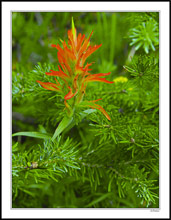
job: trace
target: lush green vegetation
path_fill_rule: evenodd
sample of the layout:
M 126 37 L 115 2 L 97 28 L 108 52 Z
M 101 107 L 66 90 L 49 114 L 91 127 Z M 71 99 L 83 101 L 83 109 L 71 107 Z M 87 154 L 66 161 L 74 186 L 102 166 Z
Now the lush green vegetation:
M 12 108 L 13 114 L 12 127 L 13 131 L 12 144 L 12 208 L 155 208 L 159 207 L 159 16 L 158 12 L 109 13 L 93 12 L 65 12 L 48 13 L 42 12 L 12 12 Z M 78 33 L 83 33 L 87 39 L 93 29 L 90 45 L 103 45 L 87 59 L 88 63 L 94 62 L 91 69 L 92 74 L 112 72 L 105 78 L 115 83 L 111 84 L 100 82 L 92 82 L 87 86 L 84 101 L 96 100 L 102 98 L 98 102 L 110 116 L 111 120 L 107 119 L 100 110 L 84 106 L 75 106 L 72 116 L 68 116 L 64 102 L 64 96 L 57 92 L 43 88 L 37 81 L 56 83 L 54 77 L 44 74 L 52 70 L 58 71 L 57 49 L 51 47 L 51 43 L 62 47 L 63 39 L 68 43 L 67 33 L 71 28 L 72 16 Z M 58 81 L 62 83 L 61 77 L 57 77 Z

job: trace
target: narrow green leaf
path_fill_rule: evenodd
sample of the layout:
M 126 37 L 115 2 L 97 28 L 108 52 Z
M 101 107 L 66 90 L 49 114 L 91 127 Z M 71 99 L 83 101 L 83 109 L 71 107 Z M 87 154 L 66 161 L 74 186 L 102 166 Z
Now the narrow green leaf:
M 57 136 L 67 127 L 68 127 L 73 120 L 73 117 L 69 118 L 68 117 L 64 117 L 62 121 L 60 123 L 56 129 L 54 134 L 52 138 L 52 141 L 54 141 Z
M 76 169 L 80 169 L 81 168 L 67 162 L 64 164 L 72 168 Z
M 112 137 L 116 145 L 117 143 L 113 130 L 111 133 L 111 137 Z
M 114 178 L 114 175 L 113 175 L 110 180 L 108 186 L 108 192 L 111 192 L 111 188 L 112 182 Z
M 86 109 L 88 110 L 84 110 L 84 111 L 80 113 L 81 117 L 81 119 L 82 119 L 88 115 L 92 113 L 98 111 L 95 109 Z
M 135 73 L 136 71 L 125 65 L 125 66 L 122 67 L 127 71 L 131 73 Z
M 16 152 L 18 150 L 17 145 L 18 147 L 18 142 L 16 142 L 12 147 L 12 152 Z
M 107 20 L 106 13 L 103 12 L 102 14 L 103 28 L 103 35 L 104 39 L 103 37 L 104 41 L 106 39 L 108 39 L 108 25 Z M 106 48 L 105 49 L 109 47 L 110 49 L 110 42 L 111 41 L 107 40 L 105 46 Z M 103 55 L 104 57 L 104 54 Z
M 81 120 L 87 116 L 88 115 L 92 113 L 98 111 L 95 109 L 86 109 L 88 110 L 84 110 L 84 111 L 79 113 L 81 116 Z M 65 130 L 64 133 L 68 131 L 73 127 L 75 126 L 75 121 L 73 120 Z
M 135 50 L 137 50 L 141 47 L 143 43 L 141 41 L 138 45 L 137 43 L 137 47 L 136 45 Z
M 144 48 L 145 51 L 148 55 L 149 51 L 149 46 L 145 41 Z
M 90 207 L 102 201 L 111 195 L 111 193 L 106 193 L 108 194 L 105 194 L 96 199 L 87 205 L 86 207 Z
M 113 13 L 112 16 L 111 21 L 112 19 L 111 24 L 111 38 L 110 53 L 110 60 L 112 64 L 114 59 L 115 44 L 116 38 L 115 40 L 116 36 L 116 26 L 117 28 L 116 23 L 116 13 Z
M 131 143 L 128 141 L 120 141 L 117 143 Z
M 97 14 L 97 23 L 98 29 L 97 27 L 98 33 L 98 35 L 100 42 L 103 42 L 104 38 L 103 40 L 104 36 L 104 32 L 101 19 L 101 13 L 99 12 L 97 12 L 96 16 Z M 100 50 L 101 60 L 103 60 L 103 56 L 104 56 L 103 50 Z
M 59 182 L 58 181 L 53 175 L 54 174 L 50 174 L 50 176 L 55 182 Z
M 51 135 L 49 134 L 47 134 L 39 132 L 16 132 L 18 133 L 14 133 L 12 136 L 12 137 L 17 136 L 25 136 L 37 138 L 46 139 L 50 139 L 51 137 Z
M 152 42 L 150 42 L 151 47 L 154 52 L 155 50 L 155 48 Z
M 29 196 L 35 197 L 35 194 L 25 189 L 21 188 L 19 189 L 24 192 L 26 192 L 24 193 L 31 195 Z

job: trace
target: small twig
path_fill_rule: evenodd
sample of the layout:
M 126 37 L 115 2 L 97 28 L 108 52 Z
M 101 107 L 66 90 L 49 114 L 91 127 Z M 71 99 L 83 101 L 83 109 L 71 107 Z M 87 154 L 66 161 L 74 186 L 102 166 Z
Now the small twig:
M 81 164 L 84 166 L 92 167 L 95 168 L 93 167 L 101 168 L 101 167 L 110 169 L 111 170 L 114 172 L 120 177 L 124 179 L 130 180 L 133 181 L 138 181 L 138 179 L 136 178 L 127 177 L 118 172 L 116 169 L 111 166 L 106 165 L 108 166 L 104 165 L 96 164 L 92 164 L 94 165 L 82 162 Z

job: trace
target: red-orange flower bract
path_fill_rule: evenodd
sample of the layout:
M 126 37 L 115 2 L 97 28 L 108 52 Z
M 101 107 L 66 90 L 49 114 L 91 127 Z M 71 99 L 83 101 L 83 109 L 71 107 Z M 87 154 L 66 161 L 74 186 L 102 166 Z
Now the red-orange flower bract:
M 56 91 L 57 92 L 61 92 L 64 96 L 64 102 L 68 112 L 71 110 L 71 107 L 67 101 L 75 97 L 74 104 L 77 105 L 82 102 L 88 82 L 98 81 L 108 83 L 114 83 L 101 77 L 111 74 L 109 73 L 105 73 L 91 74 L 89 68 L 93 63 L 89 63 L 85 64 L 87 58 L 99 48 L 103 44 L 91 46 L 90 43 L 90 38 L 93 32 L 93 30 L 89 37 L 85 39 L 85 35 L 80 33 L 79 33 L 77 37 L 77 32 L 74 25 L 73 18 L 72 20 L 72 26 L 71 30 L 68 30 L 68 44 L 64 41 L 62 41 L 63 48 L 58 44 L 56 45 L 52 44 L 51 46 L 57 49 L 57 55 L 59 63 L 58 67 L 58 71 L 50 70 L 50 72 L 46 72 L 47 75 L 60 77 L 64 83 L 62 86 L 55 77 L 56 83 L 45 82 L 37 81 L 42 87 L 48 90 Z M 105 110 L 101 106 L 93 103 L 101 99 L 92 101 L 88 101 L 85 105 L 85 107 L 89 107 L 100 110 L 104 114 L 108 120 L 111 120 L 109 116 Z

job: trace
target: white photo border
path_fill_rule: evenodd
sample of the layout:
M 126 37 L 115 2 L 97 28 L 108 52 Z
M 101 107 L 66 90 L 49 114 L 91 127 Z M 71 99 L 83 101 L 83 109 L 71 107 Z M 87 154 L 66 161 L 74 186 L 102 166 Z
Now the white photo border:
M 7 2 L 1 2 L 2 22 L 2 43 L 1 41 L 2 49 L 2 69 L 1 73 L 2 99 L 2 146 L 1 150 L 2 180 L 2 196 L 1 200 L 2 208 L 2 218 L 50 218 L 95 218 L 99 219 L 118 218 L 169 218 L 169 206 L 170 202 L 169 195 L 170 187 L 169 178 L 169 127 L 169 61 L 170 55 L 169 46 L 169 19 L 170 15 L 169 6 L 169 1 L 153 2 L 91 2 L 20 2 Z M 89 11 L 87 12 L 96 11 L 116 12 L 151 11 L 160 11 L 160 124 L 160 201 L 160 209 L 85 209 L 42 209 L 12 209 L 11 205 L 11 136 L 12 131 L 11 124 L 12 118 L 11 111 L 12 113 L 11 93 L 12 47 L 11 12 L 15 11 L 42 11 L 46 12 L 53 11 L 64 11 L 62 12 L 71 11 Z

